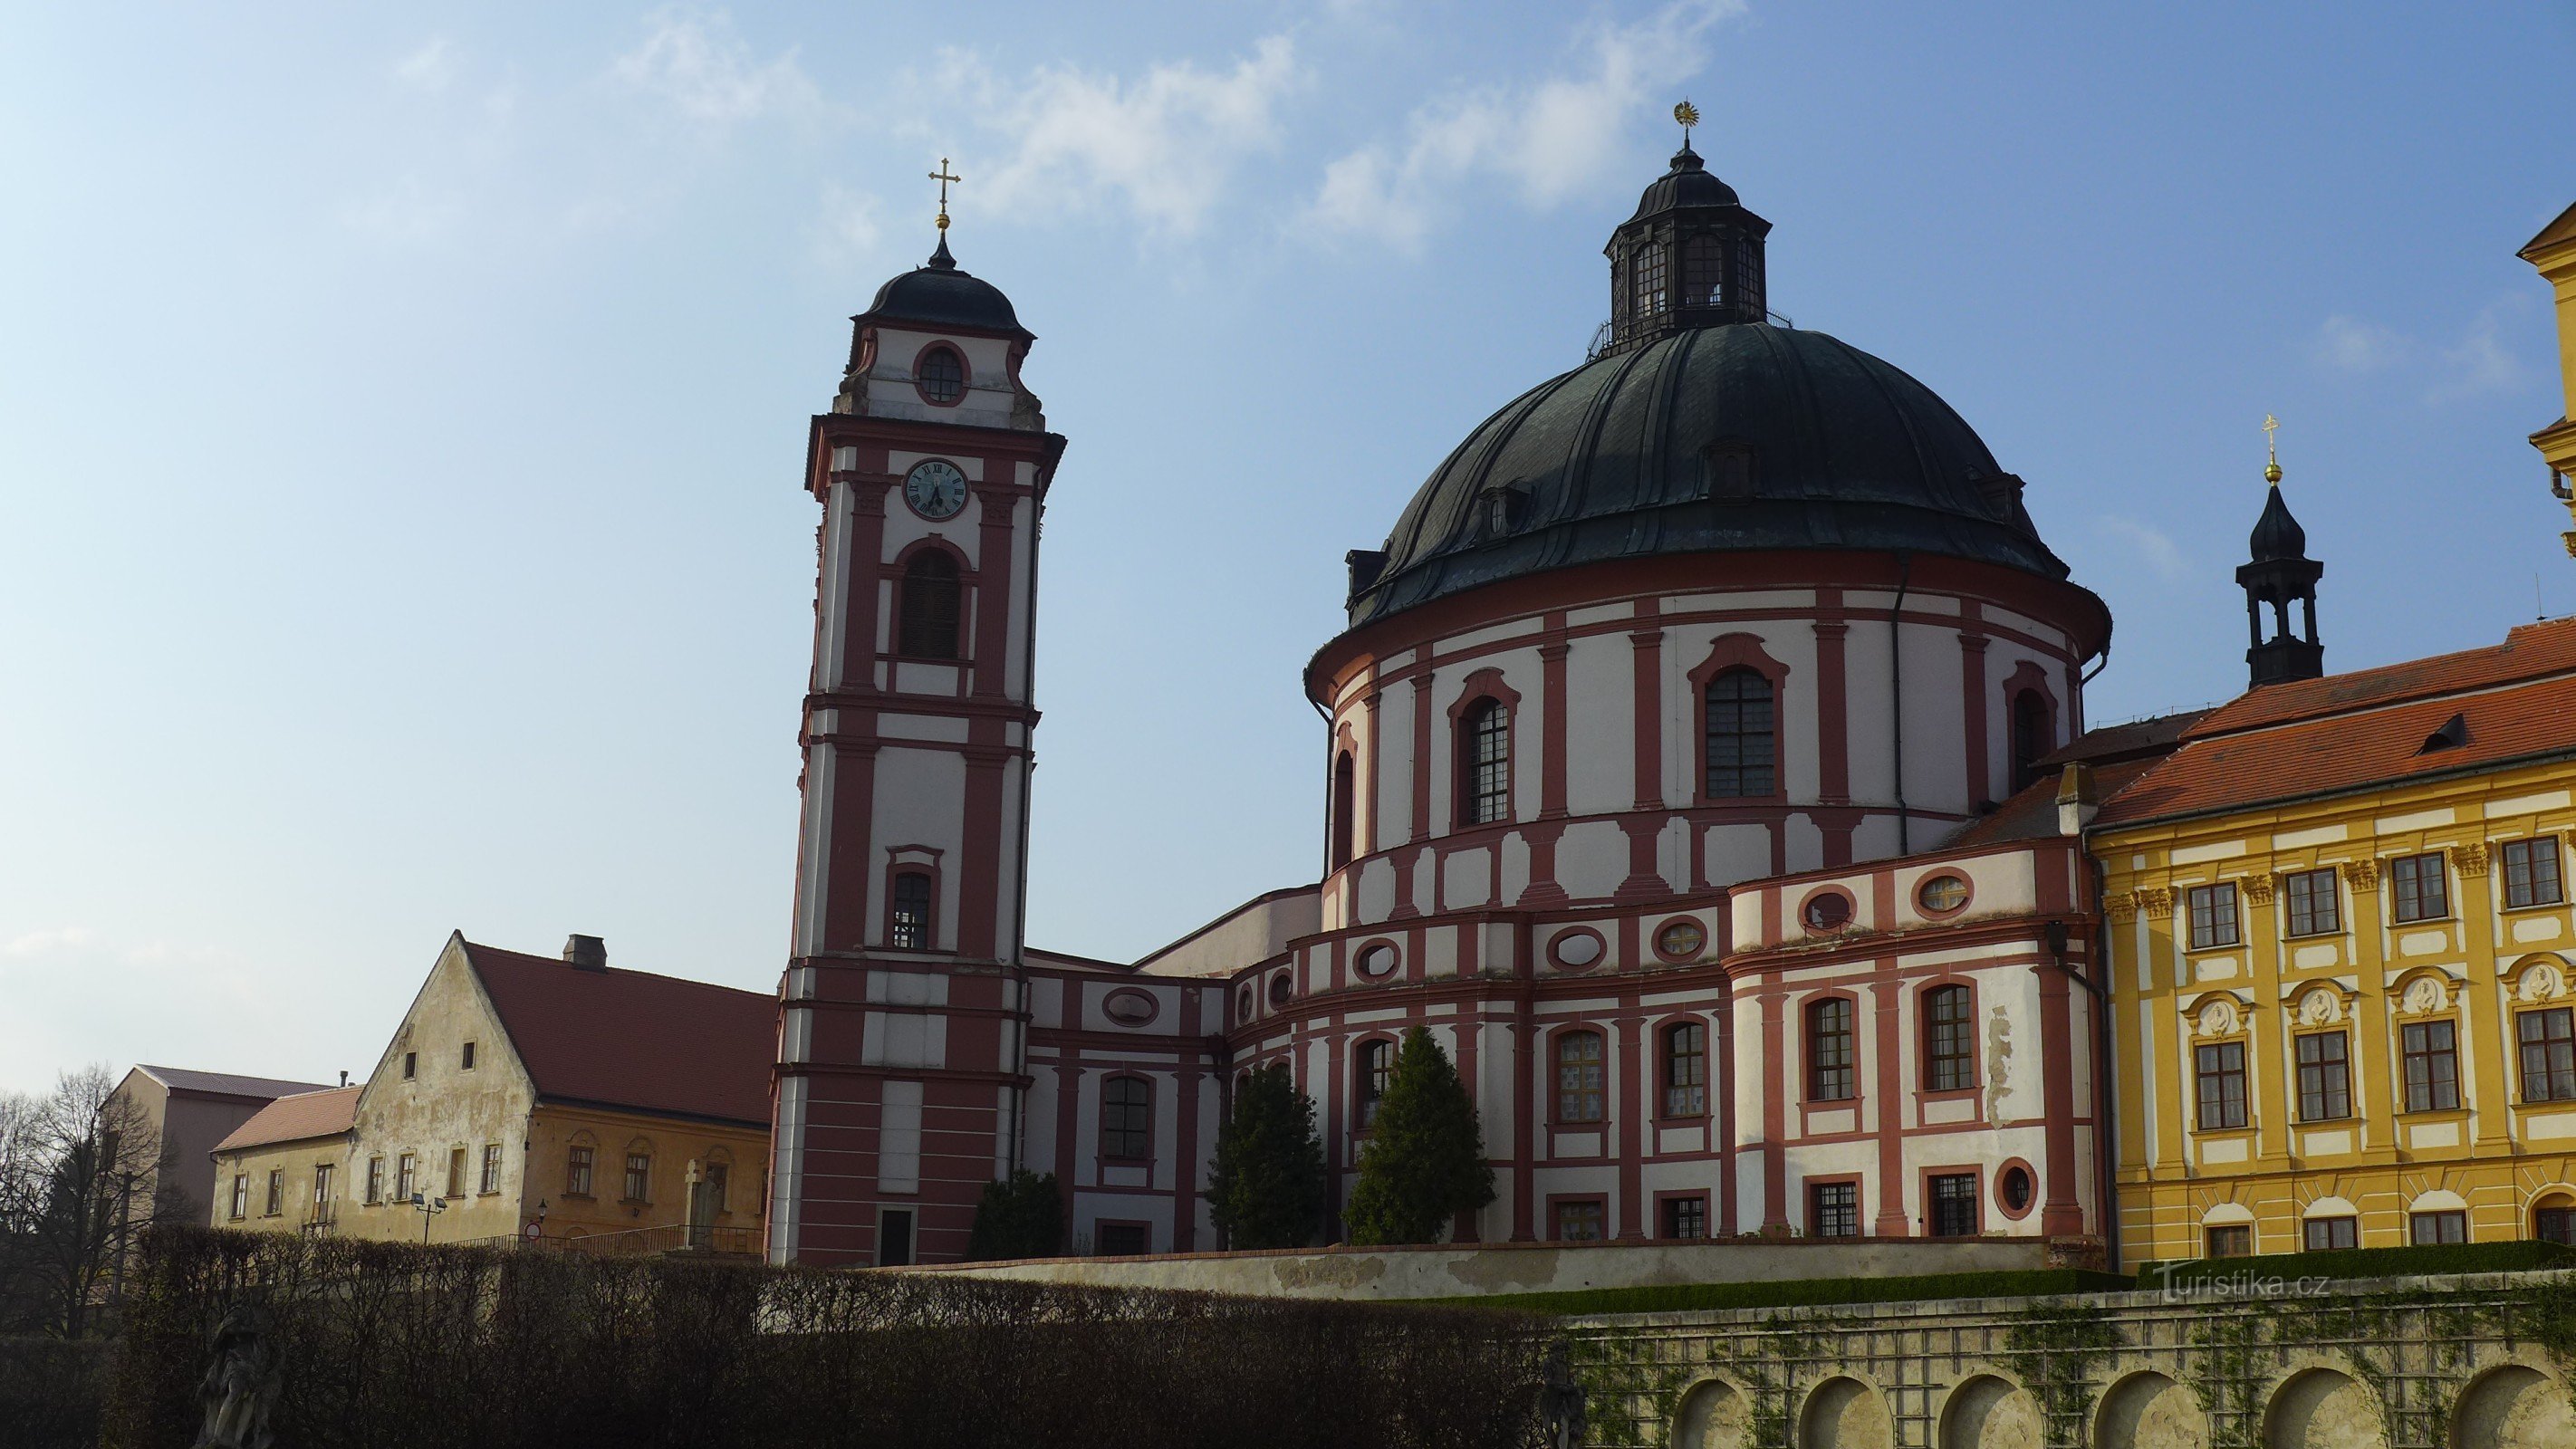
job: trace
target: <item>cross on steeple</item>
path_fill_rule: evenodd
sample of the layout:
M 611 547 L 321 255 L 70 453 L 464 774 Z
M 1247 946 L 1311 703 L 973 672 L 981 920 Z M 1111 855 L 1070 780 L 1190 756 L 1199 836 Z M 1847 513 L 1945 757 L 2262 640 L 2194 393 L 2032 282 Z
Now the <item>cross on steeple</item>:
M 949 158 L 942 157 L 937 170 L 928 174 L 928 178 L 940 182 L 939 201 L 939 210 L 936 221 L 937 228 L 943 233 L 949 227 L 949 217 L 946 211 L 946 192 L 949 184 L 962 181 L 961 177 L 949 173 Z
M 2283 475 L 2277 460 L 2276 433 L 2279 425 L 2276 417 L 2267 413 L 2262 427 L 2266 434 L 2267 450 L 2267 462 L 2265 473 L 2268 482 L 2276 486 Z

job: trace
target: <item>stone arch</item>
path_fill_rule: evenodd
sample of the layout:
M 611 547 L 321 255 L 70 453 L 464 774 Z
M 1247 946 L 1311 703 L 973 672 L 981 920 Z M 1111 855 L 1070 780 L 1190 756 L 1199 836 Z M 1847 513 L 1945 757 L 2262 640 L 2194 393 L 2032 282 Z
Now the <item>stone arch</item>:
M 1941 1415 L 1938 1442 L 1942 1449 L 2041 1449 L 2045 1441 L 2043 1419 L 2030 1392 L 1999 1376 L 1984 1373 L 1966 1380 L 1950 1392 Z
M 2333 1368 L 2312 1367 L 2293 1374 L 2274 1389 L 2265 1410 L 2261 1443 L 2265 1449 L 2386 1449 L 2387 1441 L 2381 1409 L 2370 1391 L 2354 1377 Z
M 1892 1421 L 1879 1394 L 1866 1382 L 1842 1375 L 1826 1380 L 1809 1393 L 1801 1413 L 1797 1449 L 1893 1449 Z
M 2520 1364 L 2507 1364 L 2480 1376 L 2464 1390 L 2451 1416 L 2451 1445 L 2456 1449 L 2556 1449 L 2576 1443 L 2576 1409 L 2565 1386 L 2536 1369 Z
M 2124 1377 L 2102 1396 L 2091 1443 L 2098 1449 L 2206 1449 L 2210 1438 L 2205 1414 L 2189 1390 L 2164 1374 L 2148 1371 Z
M 1714 1378 L 1701 1381 L 1688 1391 L 1677 1414 L 1670 1444 L 1673 1449 L 1742 1449 L 1749 1443 L 1752 1406 L 1749 1396 L 1730 1382 Z

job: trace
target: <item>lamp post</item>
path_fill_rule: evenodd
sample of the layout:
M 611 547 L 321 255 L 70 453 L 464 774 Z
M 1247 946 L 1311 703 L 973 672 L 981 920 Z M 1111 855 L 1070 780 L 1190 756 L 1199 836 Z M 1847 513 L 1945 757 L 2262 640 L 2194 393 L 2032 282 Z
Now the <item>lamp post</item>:
M 524 1233 L 525 1241 L 533 1247 L 541 1242 L 543 1234 L 543 1226 L 548 1210 L 548 1200 L 541 1198 L 533 1220 L 527 1226 Z
M 413 1207 L 423 1215 L 423 1246 L 429 1245 L 430 1225 L 435 1215 L 445 1210 L 444 1200 L 417 1191 L 412 1194 L 411 1202 Z

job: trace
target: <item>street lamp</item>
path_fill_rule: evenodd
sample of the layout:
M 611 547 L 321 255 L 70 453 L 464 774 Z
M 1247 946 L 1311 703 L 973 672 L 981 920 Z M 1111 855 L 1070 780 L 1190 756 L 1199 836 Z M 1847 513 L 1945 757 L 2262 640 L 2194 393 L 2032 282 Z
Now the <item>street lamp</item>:
M 423 1246 L 429 1245 L 430 1227 L 434 1215 L 445 1210 L 444 1200 L 417 1191 L 412 1194 L 411 1205 L 423 1215 Z

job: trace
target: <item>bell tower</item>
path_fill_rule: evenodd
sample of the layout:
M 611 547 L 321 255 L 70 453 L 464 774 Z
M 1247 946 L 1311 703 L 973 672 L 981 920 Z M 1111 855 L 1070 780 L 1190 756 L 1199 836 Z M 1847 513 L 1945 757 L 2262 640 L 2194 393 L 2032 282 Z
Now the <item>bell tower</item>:
M 2319 677 L 2323 673 L 2315 610 L 2315 591 L 2324 565 L 2305 556 L 2305 535 L 2283 499 L 2276 450 L 2267 449 L 2268 500 L 2249 541 L 2251 560 L 2235 572 L 2247 595 L 2250 639 L 2247 656 L 2251 687 Z M 2304 634 L 2293 627 L 2293 604 L 2297 606 Z M 2266 436 L 2278 428 L 2277 421 L 2266 416 Z
M 769 1256 L 780 1263 L 889 1264 L 962 1258 L 983 1186 L 1019 1165 L 1029 1001 L 1022 956 L 1026 824 L 1035 722 L 1031 662 L 1040 511 L 1065 438 L 1050 432 L 1019 371 L 1032 339 L 1002 291 L 960 269 L 948 249 L 944 161 L 939 245 L 925 265 L 887 281 L 855 323 L 849 361 L 830 411 L 811 419 L 805 486 L 820 506 L 814 659 L 799 737 L 803 759 L 797 880 L 774 1085 Z
M 1765 241 L 1772 224 L 1744 207 L 1734 189 L 1706 169 L 1703 159 L 1689 145 L 1689 132 L 1700 114 L 1686 101 L 1674 109 L 1675 120 L 1684 127 L 1682 148 L 1670 158 L 1669 171 L 1646 187 L 1635 213 L 1618 227 L 1604 252 L 1610 260 L 1613 295 L 1608 352 L 1625 350 L 1677 332 L 1732 323 L 1767 321 Z

